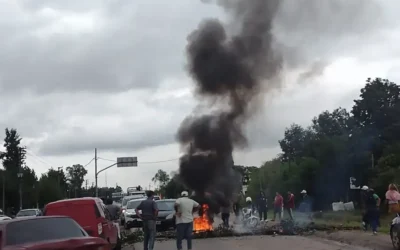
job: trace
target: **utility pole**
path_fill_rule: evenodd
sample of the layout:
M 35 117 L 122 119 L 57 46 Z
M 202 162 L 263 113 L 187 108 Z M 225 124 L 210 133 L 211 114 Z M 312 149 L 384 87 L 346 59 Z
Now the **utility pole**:
M 107 182 L 107 171 L 105 174 L 105 186 L 108 187 Z
M 97 172 L 97 148 L 95 148 L 95 197 L 98 197 L 98 187 Z
M 5 174 L 5 169 L 2 173 L 3 184 L 2 191 L 2 208 L 4 214 L 5 212 L 5 185 L 6 187 L 5 182 L 6 181 Z
M 19 191 L 20 209 L 21 211 L 23 206 L 22 203 L 22 179 L 23 175 L 22 168 L 22 148 L 19 148 L 18 153 L 18 164 L 19 172 L 17 177 L 19 177 Z

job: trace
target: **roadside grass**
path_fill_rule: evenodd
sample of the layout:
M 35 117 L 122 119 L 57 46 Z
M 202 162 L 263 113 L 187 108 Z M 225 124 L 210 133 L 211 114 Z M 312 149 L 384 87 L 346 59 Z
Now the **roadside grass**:
M 335 212 L 331 211 L 319 212 L 314 213 L 313 221 L 317 226 L 321 226 L 334 227 L 340 230 L 340 228 L 357 228 L 362 229 L 362 218 L 361 211 L 357 210 L 352 211 L 339 211 Z M 390 227 L 393 216 L 385 214 L 381 214 L 380 221 L 381 226 L 378 229 L 379 232 L 384 233 L 390 233 Z M 307 220 L 304 215 L 305 214 L 299 213 L 294 214 L 295 219 L 302 221 L 303 220 Z M 290 219 L 288 214 L 285 210 L 283 218 L 286 219 Z M 269 212 L 268 217 L 269 219 L 273 218 L 273 212 Z
M 320 225 L 337 226 L 338 228 L 343 227 L 357 227 L 362 229 L 362 218 L 361 211 L 357 210 L 353 211 L 341 211 L 335 212 L 331 211 L 327 212 L 322 212 L 321 216 L 316 216 L 315 220 L 315 224 Z M 381 214 L 380 221 L 380 226 L 378 229 L 379 232 L 384 233 L 390 233 L 390 227 L 393 216 L 385 214 Z

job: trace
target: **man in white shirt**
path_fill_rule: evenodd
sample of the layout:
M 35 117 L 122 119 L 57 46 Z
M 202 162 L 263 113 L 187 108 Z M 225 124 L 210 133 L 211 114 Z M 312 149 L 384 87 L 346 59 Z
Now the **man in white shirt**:
M 188 192 L 184 190 L 181 194 L 182 197 L 177 199 L 175 203 L 176 219 L 176 228 L 177 232 L 176 236 L 177 242 L 177 249 L 182 250 L 182 241 L 185 237 L 187 241 L 187 246 L 188 250 L 192 250 L 192 243 L 193 221 L 193 213 L 200 208 L 200 204 L 193 200 L 188 197 Z

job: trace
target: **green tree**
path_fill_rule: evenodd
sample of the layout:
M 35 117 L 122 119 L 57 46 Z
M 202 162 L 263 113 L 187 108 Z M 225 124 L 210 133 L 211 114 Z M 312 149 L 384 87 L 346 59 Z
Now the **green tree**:
M 5 131 L 4 147 L 6 151 L 0 154 L 3 160 L 3 166 L 5 170 L 4 175 L 5 173 L 5 199 L 7 203 L 5 207 L 12 207 L 19 208 L 19 186 L 24 180 L 18 178 L 18 173 L 23 171 L 23 167 L 25 164 L 25 160 L 26 150 L 21 144 L 22 139 L 18 133 L 16 129 L 10 129 L 6 128 Z M 23 178 L 30 178 L 28 175 Z
M 152 181 L 156 184 L 158 183 L 160 189 L 164 187 L 169 182 L 170 178 L 170 176 L 163 170 L 161 169 L 160 168 L 152 179 Z
M 66 174 L 68 182 L 70 186 L 69 192 L 71 196 L 78 197 L 81 195 L 82 191 L 82 186 L 85 180 L 85 177 L 87 173 L 87 171 L 83 166 L 79 164 L 75 164 L 75 165 L 67 167 L 66 170 Z

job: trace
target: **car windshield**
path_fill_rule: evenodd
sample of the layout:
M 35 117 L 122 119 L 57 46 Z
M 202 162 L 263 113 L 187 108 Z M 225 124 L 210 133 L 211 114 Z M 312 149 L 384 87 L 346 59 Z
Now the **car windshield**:
M 86 237 L 88 236 L 75 221 L 70 218 L 50 218 L 42 217 L 39 219 L 16 220 L 6 225 L 6 245 L 13 245 L 31 243 L 44 241 L 51 240 L 57 240 L 71 238 L 82 237 Z M 57 230 L 53 229 L 57 228 Z
M 122 200 L 122 206 L 127 206 L 127 203 L 130 201 L 134 199 L 139 199 L 144 197 L 145 196 L 138 194 L 140 195 L 135 195 L 127 197 Z
M 18 217 L 31 216 L 35 216 L 36 214 L 36 210 L 30 209 L 32 210 L 22 210 L 18 212 L 16 216 Z
M 174 207 L 175 201 L 173 200 L 174 201 L 170 201 L 158 200 L 160 201 L 156 201 L 157 207 L 159 211 L 174 211 Z
M 143 200 L 141 199 L 139 200 L 133 200 L 129 201 L 127 205 L 127 209 L 136 209 Z

